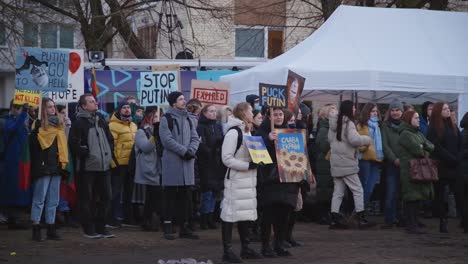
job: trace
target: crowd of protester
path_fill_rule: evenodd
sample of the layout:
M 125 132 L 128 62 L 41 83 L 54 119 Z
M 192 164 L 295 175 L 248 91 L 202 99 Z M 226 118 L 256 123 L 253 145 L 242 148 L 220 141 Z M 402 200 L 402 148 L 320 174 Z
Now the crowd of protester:
M 164 239 L 200 239 L 196 230 L 217 229 L 220 223 L 224 262 L 238 263 L 245 259 L 291 255 L 289 248 L 303 245 L 293 237 L 296 219 L 312 219 L 333 229 L 348 229 L 354 222 L 361 230 L 375 226 L 367 217 L 370 205 L 379 195 L 384 208 L 383 230 L 403 226 L 408 234 L 423 234 L 427 229 L 419 217 L 428 213 L 439 218 L 439 232 L 448 233 L 450 197 L 454 195 L 461 228 L 468 232 L 468 113 L 460 122 L 461 132 L 448 104 L 443 102 L 424 102 L 420 115 L 413 107 L 394 99 L 382 115 L 376 103 L 366 103 L 357 111 L 357 104 L 345 100 L 338 105 L 328 104 L 320 108 L 315 129 L 311 108 L 302 102 L 294 111 L 276 107 L 260 107 L 258 95 L 248 95 L 245 102 L 229 107 L 204 106 L 196 99 L 187 100 L 181 92 L 173 92 L 167 97 L 170 107 L 163 110 L 157 107 L 139 107 L 135 97 L 126 97 L 108 118 L 99 113 L 96 99 L 90 94 L 81 95 L 74 111 L 43 97 L 40 114 L 27 104 L 17 105 L 11 103 L 8 115 L 0 117 L 0 204 L 1 216 L 10 229 L 28 228 L 19 221 L 22 208 L 29 207 L 33 241 L 61 240 L 56 222 L 62 215 L 61 222 L 72 225 L 78 221 L 85 237 L 90 239 L 115 237 L 109 229 L 125 226 L 141 226 L 144 231 L 161 231 Z M 279 128 L 305 129 L 309 159 L 316 180 L 314 185 L 305 181 L 294 183 L 280 182 L 275 147 Z M 437 182 L 414 182 L 410 180 L 410 160 L 428 156 L 439 162 Z M 243 140 L 244 134 L 262 137 L 273 164 L 254 163 Z M 240 256 L 233 251 L 232 233 L 236 222 L 241 244 Z M 261 241 L 261 252 L 257 252 L 249 245 L 254 241 Z M 41 232 L 46 227 L 45 239 Z

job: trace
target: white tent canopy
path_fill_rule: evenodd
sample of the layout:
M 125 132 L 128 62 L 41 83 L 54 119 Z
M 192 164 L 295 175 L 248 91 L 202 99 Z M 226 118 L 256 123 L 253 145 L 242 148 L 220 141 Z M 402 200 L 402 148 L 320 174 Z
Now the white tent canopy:
M 286 84 L 288 70 L 292 70 L 306 78 L 303 96 L 308 99 L 315 100 L 320 96 L 347 91 L 348 95 L 358 90 L 358 99 L 379 101 L 383 102 L 398 97 L 414 103 L 429 99 L 453 101 L 459 98 L 459 111 L 463 113 L 467 111 L 468 103 L 460 103 L 464 96 L 468 101 L 468 13 L 435 11 L 414 9 L 378 8 L 357 7 L 341 5 L 321 27 L 305 40 L 284 54 L 263 64 L 236 74 L 224 76 L 220 79 L 230 83 L 232 102 L 244 101 L 247 94 L 258 94 L 258 83 Z

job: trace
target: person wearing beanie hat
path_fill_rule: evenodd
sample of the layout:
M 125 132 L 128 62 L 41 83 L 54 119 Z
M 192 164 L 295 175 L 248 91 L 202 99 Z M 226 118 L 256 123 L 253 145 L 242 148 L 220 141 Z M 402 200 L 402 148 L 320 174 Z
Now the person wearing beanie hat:
M 175 92 L 172 92 L 168 95 L 167 100 L 170 106 L 173 107 L 174 103 L 176 103 L 177 99 L 181 96 L 183 96 L 183 94 L 182 93 L 178 91 L 173 91 Z M 184 109 L 185 107 L 185 103 L 184 104 Z M 185 101 L 185 99 L 183 100 Z
M 111 181 L 112 189 L 112 219 L 115 224 L 119 225 L 119 219 L 123 218 L 126 223 L 132 223 L 131 196 L 131 191 L 133 188 L 133 181 L 129 180 L 128 173 L 128 165 L 130 156 L 134 143 L 135 136 L 137 131 L 137 125 L 132 122 L 132 116 L 131 105 L 132 104 L 125 100 L 120 102 L 110 120 L 109 125 L 110 130 L 114 139 L 114 153 L 117 163 L 113 162 L 112 165 L 113 168 Z M 108 223 L 112 225 L 113 223 Z
M 384 163 L 386 174 L 385 181 L 385 195 L 384 218 L 385 224 L 381 227 L 384 229 L 391 229 L 400 219 L 397 218 L 401 215 L 397 212 L 398 207 L 398 193 L 400 178 L 400 165 L 401 147 L 399 143 L 400 135 L 401 119 L 403 112 L 403 105 L 399 100 L 395 100 L 390 103 L 386 118 L 381 127 L 382 133 L 382 141 L 384 156 Z
M 261 110 L 260 102 L 259 101 L 260 97 L 259 96 L 254 94 L 251 94 L 246 96 L 246 102 L 247 102 L 251 105 L 253 110 Z
M 173 92 L 168 95 L 168 101 L 171 106 L 160 120 L 159 133 L 161 143 L 164 147 L 162 155 L 162 177 L 161 181 L 163 201 L 162 207 L 163 217 L 163 235 L 165 239 L 170 240 L 175 239 L 172 230 L 172 220 L 175 216 L 179 226 L 179 238 L 198 239 L 198 236 L 193 233 L 188 227 L 187 222 L 187 211 L 190 206 L 190 199 L 186 198 L 191 196 L 191 188 L 195 183 L 194 165 L 195 157 L 200 141 L 196 128 L 186 109 L 186 102 L 182 93 L 178 92 Z

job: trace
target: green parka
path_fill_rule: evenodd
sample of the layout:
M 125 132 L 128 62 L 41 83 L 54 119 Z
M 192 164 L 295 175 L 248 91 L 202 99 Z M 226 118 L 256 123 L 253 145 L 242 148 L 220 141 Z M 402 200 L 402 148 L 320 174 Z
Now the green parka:
M 385 121 L 382 125 L 382 136 L 383 150 L 385 158 L 385 163 L 393 164 L 395 160 L 399 159 L 401 154 L 401 147 L 399 143 L 400 133 L 400 129 L 402 122 L 399 125 L 395 124 L 390 121 Z
M 326 118 L 320 118 L 318 122 L 318 129 L 317 136 L 315 140 L 317 148 L 316 170 L 317 190 L 317 199 L 320 201 L 331 201 L 333 190 L 333 179 L 331 175 L 330 168 L 330 161 L 325 158 L 327 154 L 330 150 L 330 145 L 328 141 L 329 120 Z
M 414 183 L 410 181 L 410 160 L 428 156 L 434 149 L 434 145 L 426 139 L 419 129 L 412 126 L 403 121 L 400 126 L 400 134 L 399 143 L 401 147 L 400 164 L 401 196 L 403 201 L 416 201 L 429 200 L 433 198 L 433 187 L 431 182 L 424 183 Z

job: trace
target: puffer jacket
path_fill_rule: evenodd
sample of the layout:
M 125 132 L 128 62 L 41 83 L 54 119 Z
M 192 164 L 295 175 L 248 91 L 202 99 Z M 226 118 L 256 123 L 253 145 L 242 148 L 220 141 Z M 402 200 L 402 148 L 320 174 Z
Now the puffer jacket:
M 223 142 L 222 149 L 222 161 L 228 169 L 229 177 L 225 177 L 224 182 L 224 196 L 221 205 L 221 219 L 226 222 L 253 221 L 257 219 L 257 202 L 256 195 L 257 173 L 255 169 L 249 171 L 249 163 L 252 161 L 247 146 L 246 148 L 245 140 L 236 153 L 238 134 L 236 129 L 230 129 L 227 133 Z M 244 122 L 234 117 L 230 117 L 228 121 L 228 128 L 238 126 L 243 132 L 245 128 Z M 245 135 L 251 136 L 250 132 L 244 132 Z
M 113 114 L 110 121 L 109 126 L 111 132 L 114 139 L 114 154 L 117 161 L 119 165 L 128 165 L 128 163 L 131 151 L 134 144 L 135 136 L 137 131 L 137 127 L 135 123 L 127 121 L 123 121 L 118 118 L 115 113 Z M 113 163 L 113 168 L 116 165 Z
M 377 158 L 377 156 L 375 148 L 373 141 L 370 145 L 366 146 L 359 147 L 359 150 L 362 154 L 362 160 L 370 161 L 374 161 L 381 162 L 382 160 Z M 360 135 L 370 136 L 369 133 L 369 128 L 366 124 L 366 127 L 359 124 L 357 126 L 357 130 Z
M 332 177 L 343 177 L 359 173 L 358 160 L 358 148 L 364 146 L 372 144 L 372 139 L 368 136 L 361 135 L 357 132 L 355 124 L 345 116 L 343 118 L 341 142 L 336 139 L 338 116 L 334 113 L 330 113 L 329 120 L 330 128 L 328 134 L 328 138 L 331 148 L 331 155 L 330 160 Z

